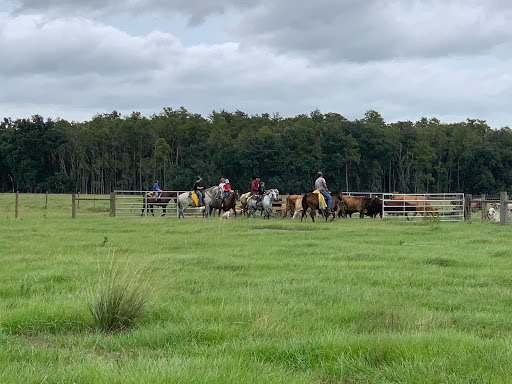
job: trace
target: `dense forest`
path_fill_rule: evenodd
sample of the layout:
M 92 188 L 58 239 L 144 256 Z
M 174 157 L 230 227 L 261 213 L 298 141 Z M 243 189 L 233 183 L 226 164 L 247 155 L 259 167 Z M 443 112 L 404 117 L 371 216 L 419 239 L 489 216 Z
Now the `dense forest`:
M 482 120 L 445 124 L 436 118 L 386 123 L 377 111 L 369 110 L 361 120 L 351 121 L 336 113 L 322 114 L 319 110 L 289 118 L 266 114 L 250 116 L 243 112 L 214 111 L 206 118 L 183 109 L 164 108 L 161 113 L 146 117 L 137 112 L 125 117 L 116 112 L 98 115 L 85 122 L 54 121 L 37 115 L 29 119 L 5 119 L 0 124 L 0 191 L 107 193 L 116 189 L 131 190 L 151 189 L 153 180 L 158 178 L 162 188 L 168 190 L 190 190 L 197 174 L 203 177 L 205 187 L 215 184 L 221 176 L 229 178 L 233 187 L 245 191 L 254 175 L 260 175 L 269 188 L 277 188 L 284 193 L 299 193 L 311 190 L 317 171 L 324 171 L 330 190 L 358 191 L 441 192 L 492 193 L 512 189 L 512 132 L 511 128 L 492 129 Z

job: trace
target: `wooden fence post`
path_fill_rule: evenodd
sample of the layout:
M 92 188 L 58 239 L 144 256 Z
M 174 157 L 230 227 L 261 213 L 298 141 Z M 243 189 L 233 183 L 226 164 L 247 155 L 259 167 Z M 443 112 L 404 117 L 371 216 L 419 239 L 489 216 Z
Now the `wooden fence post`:
M 72 218 L 73 220 L 76 216 L 76 196 L 74 192 L 72 195 Z
M 508 196 L 507 192 L 501 192 L 500 195 L 500 223 L 501 225 L 505 225 L 507 224 L 508 202 Z
M 116 196 L 115 192 L 111 192 L 110 195 L 110 217 L 115 217 L 116 213 Z
M 15 217 L 17 220 L 18 216 L 18 202 L 19 198 L 18 200 L 19 191 L 16 192 L 15 203 Z
M 467 194 L 465 195 L 464 206 L 464 218 L 465 220 L 470 222 L 471 220 L 471 204 L 472 196 L 471 194 Z
M 48 207 L 48 191 L 46 191 L 46 196 L 45 209 L 49 208 Z
M 487 195 L 483 194 L 481 196 L 481 215 L 482 221 L 485 221 L 487 218 L 487 207 L 486 196 Z

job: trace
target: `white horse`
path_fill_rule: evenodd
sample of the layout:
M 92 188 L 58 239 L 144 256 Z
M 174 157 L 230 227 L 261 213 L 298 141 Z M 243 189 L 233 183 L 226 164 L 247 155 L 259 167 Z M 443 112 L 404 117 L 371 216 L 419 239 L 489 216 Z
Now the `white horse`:
M 262 211 L 264 217 L 269 219 L 272 211 L 272 201 L 278 201 L 279 190 L 275 189 L 268 189 L 262 198 L 262 200 L 256 205 L 256 199 L 250 197 L 247 201 L 248 213 L 247 211 L 248 216 L 255 213 L 256 209 Z

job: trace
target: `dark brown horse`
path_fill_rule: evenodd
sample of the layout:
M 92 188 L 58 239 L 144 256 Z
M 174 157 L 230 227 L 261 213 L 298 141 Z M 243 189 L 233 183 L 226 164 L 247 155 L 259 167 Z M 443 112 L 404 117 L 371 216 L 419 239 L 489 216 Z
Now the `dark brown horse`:
M 325 209 L 322 211 L 319 206 L 319 198 L 318 194 L 311 192 L 305 194 L 302 200 L 302 204 L 303 210 L 301 218 L 301 222 L 303 219 L 305 215 L 306 217 L 308 207 L 310 210 L 310 215 L 314 223 L 315 219 L 314 218 L 318 209 L 323 216 L 324 215 L 326 222 L 331 214 L 332 215 L 331 222 L 335 217 L 335 212 L 337 208 L 339 200 L 340 200 L 341 192 L 337 193 L 331 193 L 332 202 L 331 203 L 331 209 Z
M 169 202 L 173 197 L 171 192 L 159 192 L 158 198 L 154 197 L 153 192 L 147 192 L 147 196 L 145 195 L 142 200 L 143 204 L 141 215 L 143 217 L 145 209 L 147 213 L 148 209 L 154 217 L 153 205 L 162 207 L 163 212 L 162 216 L 165 216 L 167 206 Z
M 240 199 L 240 195 L 238 190 L 234 190 L 236 191 L 231 192 L 224 200 L 223 204 L 221 208 L 224 212 L 228 211 L 232 209 L 234 212 L 235 218 L 237 214 L 235 208 L 236 204 Z M 220 212 L 219 210 L 219 214 L 220 216 Z

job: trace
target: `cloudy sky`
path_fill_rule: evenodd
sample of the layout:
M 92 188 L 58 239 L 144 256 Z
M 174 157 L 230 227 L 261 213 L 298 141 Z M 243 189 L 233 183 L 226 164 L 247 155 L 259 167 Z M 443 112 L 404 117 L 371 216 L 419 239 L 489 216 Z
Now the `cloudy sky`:
M 258 0 L 0 0 L 0 117 L 28 117 L 34 114 L 77 121 L 89 120 L 93 115 L 117 110 L 125 115 L 135 110 L 149 116 L 167 107 L 186 107 L 189 111 L 207 116 L 212 110 L 241 110 L 250 114 L 279 112 L 283 116 L 292 116 L 318 109 L 323 112 L 337 112 L 350 119 L 362 118 L 366 110 L 375 109 L 389 122 L 435 117 L 444 122 L 463 121 L 467 118 L 484 119 L 493 127 L 512 126 L 510 107 L 512 99 L 512 3 L 508 0 Z

